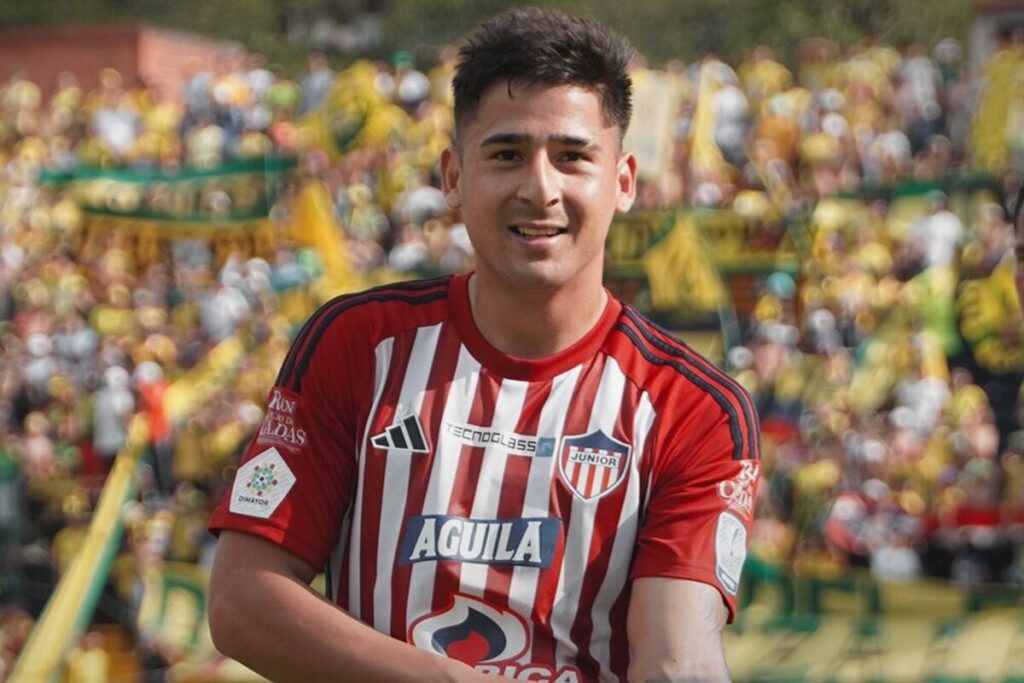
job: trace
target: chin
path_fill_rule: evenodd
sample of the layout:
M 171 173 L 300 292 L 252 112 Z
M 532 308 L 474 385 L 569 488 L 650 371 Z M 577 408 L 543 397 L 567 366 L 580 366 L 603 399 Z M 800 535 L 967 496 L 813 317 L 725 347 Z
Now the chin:
M 547 267 L 554 264 L 547 264 L 538 268 L 539 263 L 535 265 L 505 270 L 498 273 L 499 280 L 518 288 L 532 290 L 557 288 L 564 285 L 572 279 L 568 276 L 561 267 Z

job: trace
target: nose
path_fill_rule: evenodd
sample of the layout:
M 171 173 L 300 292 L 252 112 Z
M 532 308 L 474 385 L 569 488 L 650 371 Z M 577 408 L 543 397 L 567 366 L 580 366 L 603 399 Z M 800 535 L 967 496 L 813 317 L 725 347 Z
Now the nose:
M 558 172 L 545 152 L 541 152 L 534 155 L 524 169 L 524 175 L 518 189 L 517 197 L 522 200 L 537 207 L 547 208 L 557 205 L 560 200 L 560 193 L 558 183 Z

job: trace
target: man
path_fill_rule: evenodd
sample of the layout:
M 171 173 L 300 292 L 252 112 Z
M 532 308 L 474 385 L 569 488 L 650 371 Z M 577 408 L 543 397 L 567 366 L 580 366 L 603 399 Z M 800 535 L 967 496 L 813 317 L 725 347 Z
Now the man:
M 613 215 L 629 210 L 636 190 L 636 158 L 620 149 L 630 112 L 629 46 L 601 25 L 549 11 L 523 9 L 484 22 L 463 48 L 455 80 L 456 142 L 442 157 L 443 188 L 449 206 L 460 211 L 477 255 L 473 274 L 391 286 L 334 300 L 316 313 L 299 334 L 270 395 L 268 413 L 231 490 L 210 522 L 221 538 L 211 582 L 211 629 L 217 647 L 274 680 L 429 681 L 605 681 L 728 681 L 719 632 L 733 612 L 758 474 L 756 420 L 749 396 L 713 366 L 609 295 L 602 286 L 603 245 Z M 324 601 L 305 585 L 322 569 L 330 598 Z

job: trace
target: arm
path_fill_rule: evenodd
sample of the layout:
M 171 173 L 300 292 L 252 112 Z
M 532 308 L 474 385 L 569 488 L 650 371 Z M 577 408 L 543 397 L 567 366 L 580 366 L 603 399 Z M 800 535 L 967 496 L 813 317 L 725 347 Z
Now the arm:
M 711 585 L 682 579 L 647 577 L 633 581 L 627 621 L 627 629 L 630 648 L 630 662 L 628 677 L 630 683 L 714 683 L 731 681 L 722 647 L 721 633 L 727 618 L 727 612 L 720 593 Z
M 276 682 L 343 681 L 412 683 L 494 681 L 477 673 L 464 664 L 423 651 L 376 631 L 329 603 L 307 586 L 317 572 L 312 566 L 288 551 L 260 538 L 243 533 L 224 531 L 221 536 L 211 577 L 209 618 L 212 637 L 218 650 Z

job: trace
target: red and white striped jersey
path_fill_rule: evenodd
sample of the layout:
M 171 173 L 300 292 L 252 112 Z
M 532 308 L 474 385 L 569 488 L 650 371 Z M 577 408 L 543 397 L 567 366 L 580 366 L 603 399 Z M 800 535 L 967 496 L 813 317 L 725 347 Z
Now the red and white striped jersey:
M 732 611 L 747 543 L 759 466 L 755 410 L 747 394 L 732 380 L 679 341 L 611 297 L 598 324 L 584 339 L 553 357 L 533 361 L 506 356 L 487 343 L 473 323 L 467 291 L 468 275 L 390 286 L 333 300 L 316 313 L 300 332 L 270 393 L 266 418 L 245 455 L 233 487 L 212 517 L 211 530 L 232 529 L 268 538 L 325 571 L 332 600 L 376 629 L 428 650 L 465 661 L 484 672 L 537 681 L 625 681 L 629 654 L 625 624 L 632 577 L 678 577 L 715 585 Z

